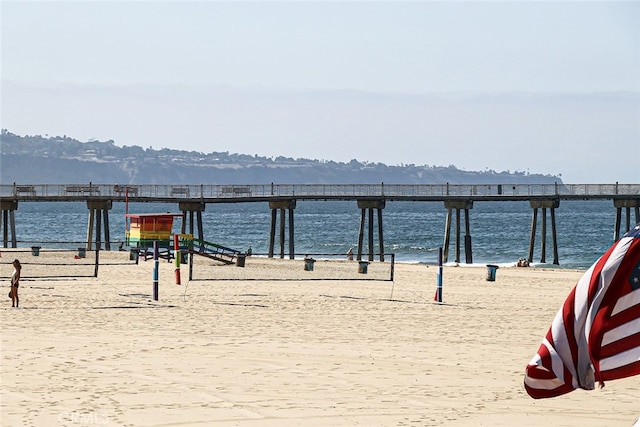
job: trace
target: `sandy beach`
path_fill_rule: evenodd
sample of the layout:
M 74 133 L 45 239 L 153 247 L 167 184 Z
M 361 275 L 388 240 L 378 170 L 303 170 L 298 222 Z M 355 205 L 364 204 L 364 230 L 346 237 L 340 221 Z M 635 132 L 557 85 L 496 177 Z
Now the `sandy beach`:
M 608 382 L 604 389 L 574 392 L 554 399 L 532 400 L 522 387 L 525 366 L 534 355 L 554 316 L 583 271 L 528 268 L 499 268 L 494 282 L 487 281 L 485 267 L 444 267 L 442 304 L 434 303 L 438 267 L 413 264 L 395 264 L 394 281 L 385 280 L 389 267 L 371 264 L 368 275 L 358 274 L 356 261 L 317 262 L 315 271 L 303 271 L 304 261 L 248 257 L 244 268 L 195 261 L 210 276 L 190 281 L 182 270 L 182 285 L 175 285 L 174 263 L 160 261 L 158 302 L 152 299 L 154 261 L 131 262 L 127 252 L 101 252 L 98 278 L 91 277 L 91 265 L 80 266 L 78 277 L 61 277 L 72 268 L 47 265 L 47 252 L 37 257 L 27 253 L 18 254 L 24 266 L 19 309 L 13 309 L 7 297 L 13 254 L 3 248 L 0 264 L 4 303 L 0 311 L 2 326 L 0 420 L 3 426 L 107 425 L 112 426 L 496 426 L 632 426 L 640 414 L 640 379 L 634 378 Z M 52 262 L 72 263 L 68 254 L 50 254 Z M 344 270 L 344 278 L 328 274 Z

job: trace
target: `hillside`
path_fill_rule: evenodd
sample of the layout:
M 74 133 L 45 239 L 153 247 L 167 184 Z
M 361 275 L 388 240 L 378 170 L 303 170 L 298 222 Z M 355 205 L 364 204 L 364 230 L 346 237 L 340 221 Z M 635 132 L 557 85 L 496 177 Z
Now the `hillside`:
M 54 184 L 91 182 L 97 183 L 166 184 L 266 184 L 270 183 L 291 184 L 364 184 L 384 182 L 398 184 L 439 184 L 447 182 L 454 184 L 495 184 L 502 183 L 525 184 L 545 184 L 563 181 L 557 176 L 505 171 L 463 171 L 454 166 L 404 165 L 391 166 L 380 163 L 359 162 L 355 159 L 347 163 L 299 158 L 295 159 L 282 156 L 272 158 L 225 152 L 214 152 L 206 153 L 182 150 L 142 148 L 138 146 L 117 147 L 114 141 L 92 141 L 82 142 L 67 136 L 20 136 L 3 129 L 0 138 L 0 183 Z

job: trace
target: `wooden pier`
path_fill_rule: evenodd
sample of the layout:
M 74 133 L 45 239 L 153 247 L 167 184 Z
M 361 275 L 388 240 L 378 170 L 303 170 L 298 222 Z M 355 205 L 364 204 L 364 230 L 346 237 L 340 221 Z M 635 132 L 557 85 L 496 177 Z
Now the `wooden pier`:
M 361 260 L 364 254 L 364 235 L 367 228 L 369 261 L 373 261 L 375 233 L 373 224 L 377 220 L 380 261 L 384 261 L 383 212 L 386 203 L 396 201 L 429 202 L 442 202 L 447 212 L 443 245 L 444 261 L 448 261 L 453 213 L 455 210 L 455 262 L 460 262 L 461 246 L 461 234 L 460 213 L 464 211 L 465 229 L 464 239 L 465 263 L 473 263 L 472 242 L 469 218 L 474 203 L 486 201 L 528 201 L 532 209 L 532 215 L 528 262 L 532 261 L 537 233 L 538 209 L 542 209 L 541 240 L 541 262 L 546 263 L 547 209 L 550 215 L 553 247 L 553 264 L 559 264 L 556 234 L 555 211 L 563 200 L 611 200 L 615 211 L 614 240 L 640 221 L 640 184 L 444 184 L 440 185 L 372 184 L 297 184 L 226 185 L 92 184 L 14 184 L 0 186 L 0 203 L 4 247 L 17 247 L 15 212 L 21 202 L 85 202 L 89 211 L 87 234 L 87 248 L 91 249 L 93 240 L 99 249 L 104 231 L 105 245 L 109 249 L 109 230 L 108 213 L 114 202 L 154 202 L 177 203 L 183 215 L 182 233 L 195 234 L 194 214 L 196 215 L 198 239 L 203 240 L 202 214 L 207 204 L 259 202 L 268 203 L 271 213 L 269 256 L 273 257 L 275 253 L 276 231 L 279 212 L 279 254 L 281 258 L 285 255 L 286 231 L 288 227 L 289 258 L 295 257 L 294 213 L 297 200 L 317 200 L 322 201 L 349 200 L 356 201 L 361 213 L 358 237 L 357 259 Z

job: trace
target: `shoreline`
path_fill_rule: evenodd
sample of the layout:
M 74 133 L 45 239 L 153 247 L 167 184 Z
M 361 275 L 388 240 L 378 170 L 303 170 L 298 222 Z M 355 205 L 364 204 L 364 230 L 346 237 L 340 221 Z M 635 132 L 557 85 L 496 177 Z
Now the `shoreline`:
M 29 247 L 20 247 L 16 248 L 0 248 L 0 264 L 5 262 L 10 263 L 14 257 L 21 257 L 30 260 L 38 261 L 38 258 L 32 255 L 33 248 Z M 469 264 L 462 262 L 449 261 L 443 264 L 444 267 L 450 267 L 486 268 L 487 265 L 496 265 L 500 268 L 513 268 L 517 267 L 517 259 L 512 261 L 498 261 L 476 262 Z M 544 270 L 575 271 L 585 271 L 591 266 L 582 267 L 566 266 L 562 264 L 556 265 L 549 263 L 544 263 L 532 261 L 528 267 L 519 267 L 526 268 Z M 318 254 L 310 252 L 306 254 L 310 255 L 319 261 L 347 261 L 345 254 L 339 253 L 322 253 Z M 395 264 L 419 265 L 431 267 L 438 267 L 437 261 L 424 261 L 415 259 L 411 260 L 399 259 L 396 255 L 395 260 Z M 68 253 L 73 255 L 78 253 L 81 248 L 68 249 L 58 248 L 42 248 L 38 246 L 40 253 L 63 254 Z M 121 254 L 129 254 L 129 250 L 110 250 L 100 249 L 99 254 L 108 256 L 108 259 L 119 258 Z M 296 259 L 290 260 L 287 255 L 283 259 L 275 255 L 272 260 L 295 261 L 303 260 L 305 253 L 296 253 Z M 255 252 L 250 256 L 256 259 L 268 259 L 268 254 Z M 92 260 L 95 250 L 84 251 L 86 254 L 86 260 Z M 384 262 L 390 262 L 392 253 L 386 253 Z M 379 263 L 379 254 L 376 254 L 373 263 Z M 362 261 L 368 261 L 367 254 L 363 254 Z M 129 261 L 128 258 L 120 258 L 124 261 Z M 355 258 L 351 262 L 358 262 Z M 596 262 L 597 258 L 594 258 L 592 262 Z

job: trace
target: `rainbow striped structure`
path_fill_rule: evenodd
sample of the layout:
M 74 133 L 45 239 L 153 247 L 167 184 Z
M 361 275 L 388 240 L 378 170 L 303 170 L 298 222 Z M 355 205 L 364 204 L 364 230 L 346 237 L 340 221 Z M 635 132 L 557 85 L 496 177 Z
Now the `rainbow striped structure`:
M 182 217 L 183 213 L 165 213 L 163 214 L 126 214 L 125 216 L 129 224 L 126 233 L 126 243 L 128 246 L 147 247 L 152 247 L 154 241 L 158 241 L 158 246 L 163 247 L 173 247 L 172 236 L 173 221 L 175 217 Z

